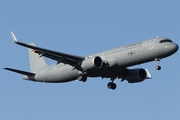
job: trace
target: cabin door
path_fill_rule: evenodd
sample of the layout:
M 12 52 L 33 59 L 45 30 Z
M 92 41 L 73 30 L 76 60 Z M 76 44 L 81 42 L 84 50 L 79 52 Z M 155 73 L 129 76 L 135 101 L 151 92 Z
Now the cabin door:
M 149 44 L 149 49 L 154 49 L 154 44 L 156 40 L 157 39 L 154 39 L 150 41 Z

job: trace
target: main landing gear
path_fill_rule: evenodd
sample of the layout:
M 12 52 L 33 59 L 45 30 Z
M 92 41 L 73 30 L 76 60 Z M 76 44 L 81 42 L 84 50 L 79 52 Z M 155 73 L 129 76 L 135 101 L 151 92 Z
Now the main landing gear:
M 114 90 L 116 89 L 116 84 L 113 82 L 109 82 L 107 85 L 108 88 Z
M 155 58 L 156 65 L 155 69 L 156 67 L 156 70 L 161 70 L 161 66 L 159 66 L 160 60 L 162 59 L 158 58 Z
M 114 81 L 116 77 L 112 77 L 111 80 L 112 81 L 108 83 L 107 86 L 109 89 L 115 90 L 116 88 L 116 83 L 115 85 Z
M 86 82 L 87 78 L 87 76 L 85 75 L 79 75 L 78 78 L 79 81 Z

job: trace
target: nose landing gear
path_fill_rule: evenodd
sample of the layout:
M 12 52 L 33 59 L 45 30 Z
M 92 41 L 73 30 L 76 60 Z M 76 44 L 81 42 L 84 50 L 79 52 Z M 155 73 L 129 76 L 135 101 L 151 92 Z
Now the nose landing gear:
M 161 66 L 159 66 L 160 60 L 162 59 L 158 58 L 155 58 L 156 65 L 155 69 L 156 67 L 156 70 L 161 70 Z

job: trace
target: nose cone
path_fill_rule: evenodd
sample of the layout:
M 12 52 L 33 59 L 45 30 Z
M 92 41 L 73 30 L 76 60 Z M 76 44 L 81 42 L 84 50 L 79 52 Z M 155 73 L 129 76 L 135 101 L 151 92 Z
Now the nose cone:
M 162 39 L 162 43 L 161 41 L 159 45 L 157 48 L 159 50 L 158 54 L 159 54 L 161 58 L 164 58 L 172 55 L 176 52 L 178 51 L 179 47 L 176 43 L 174 43 L 171 41 L 164 41 L 164 43 Z
M 178 51 L 179 47 L 176 43 L 174 43 L 170 45 L 169 48 L 170 49 L 172 53 L 174 53 Z

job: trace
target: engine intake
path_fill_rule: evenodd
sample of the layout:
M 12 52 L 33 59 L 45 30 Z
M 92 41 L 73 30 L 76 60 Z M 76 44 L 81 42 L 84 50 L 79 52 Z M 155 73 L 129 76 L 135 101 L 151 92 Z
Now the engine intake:
M 82 63 L 81 66 L 85 71 L 97 69 L 101 68 L 103 64 L 103 62 L 101 58 L 102 57 L 97 56 L 95 57 L 93 57 L 85 59 Z
M 140 68 L 138 69 L 134 69 L 130 70 L 130 71 L 127 76 L 126 79 L 129 83 L 132 83 L 141 82 L 145 80 L 147 76 L 147 73 L 145 69 Z

